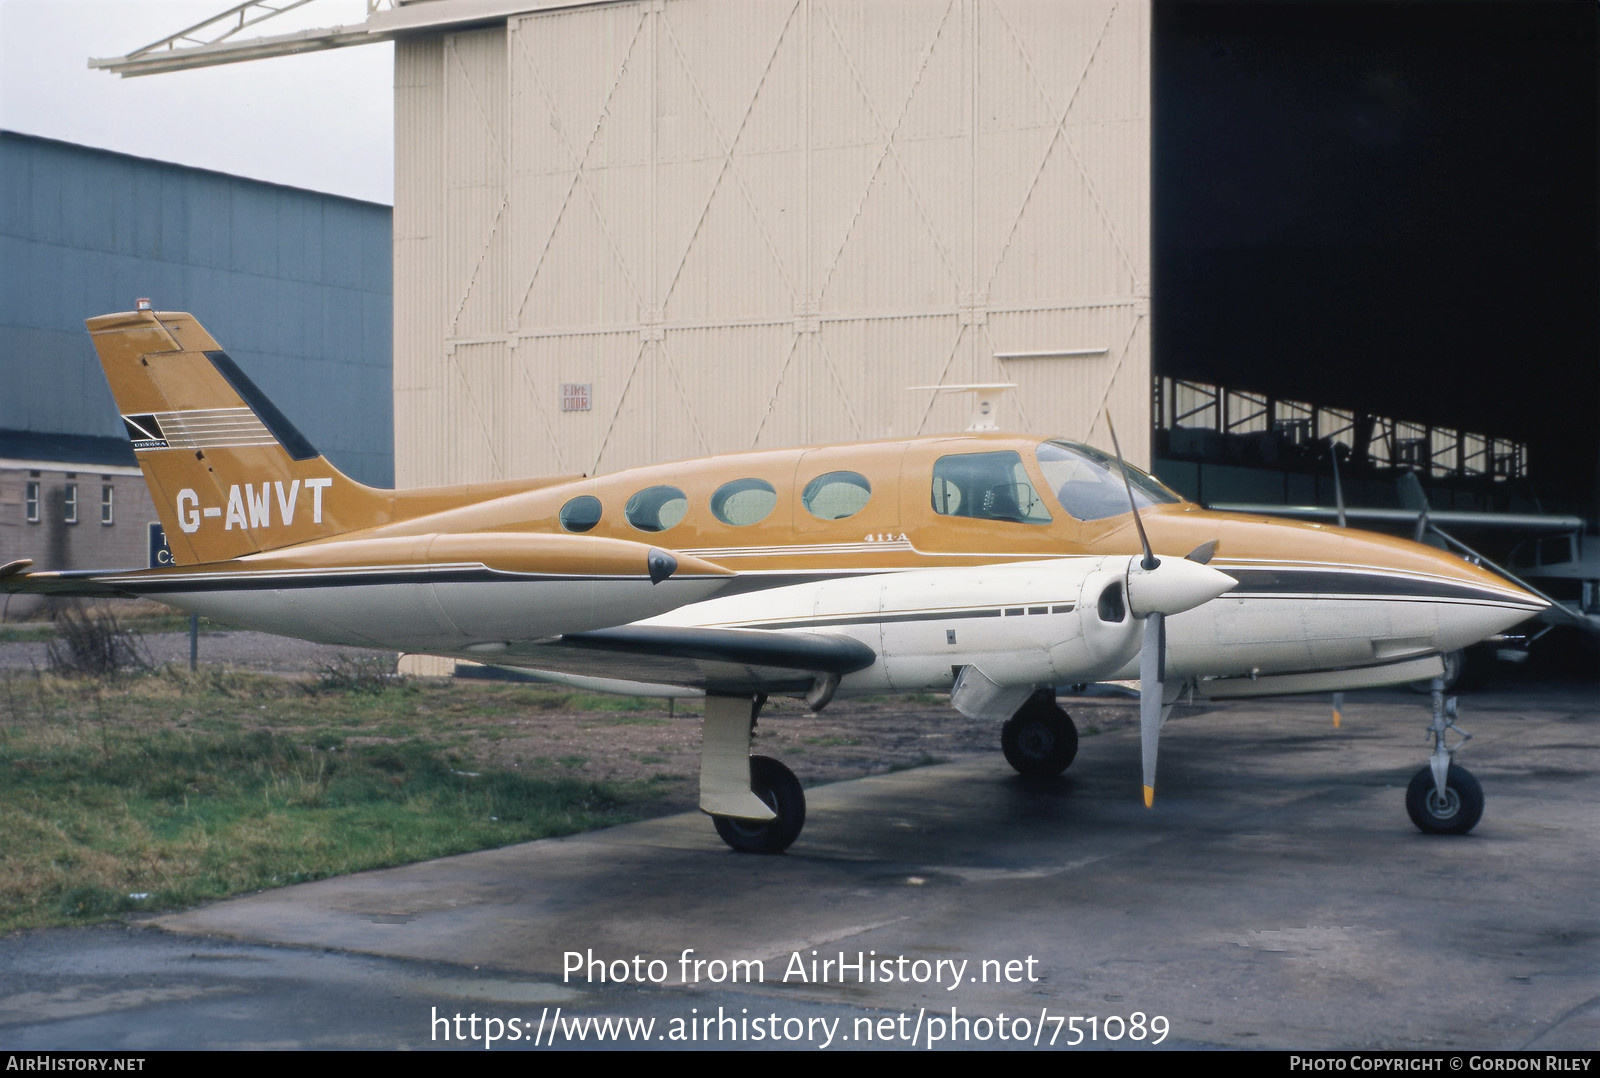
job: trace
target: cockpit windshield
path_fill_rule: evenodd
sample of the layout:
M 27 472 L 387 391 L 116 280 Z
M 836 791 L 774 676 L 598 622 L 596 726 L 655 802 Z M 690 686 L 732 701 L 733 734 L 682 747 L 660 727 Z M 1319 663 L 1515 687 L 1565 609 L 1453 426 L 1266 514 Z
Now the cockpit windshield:
M 1128 492 L 1123 480 L 1124 468 L 1117 459 L 1085 445 L 1052 439 L 1039 445 L 1036 458 L 1049 487 L 1067 513 L 1079 520 L 1098 520 L 1130 511 Z M 1135 502 L 1139 507 L 1180 502 L 1181 498 L 1149 474 L 1127 465 L 1125 469 Z

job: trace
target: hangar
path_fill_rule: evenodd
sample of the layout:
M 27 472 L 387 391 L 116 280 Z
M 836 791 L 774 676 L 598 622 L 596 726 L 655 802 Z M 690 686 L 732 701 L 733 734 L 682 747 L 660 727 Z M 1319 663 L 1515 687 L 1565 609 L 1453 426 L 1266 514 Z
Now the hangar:
M 1340 453 L 1357 501 L 1393 505 L 1393 476 L 1416 469 L 1438 505 L 1595 515 L 1600 502 L 1596 128 L 1596 12 L 1585 3 L 1276 5 L 1125 0 L 914 0 L 890 5 L 801 0 L 373 0 L 362 24 L 244 41 L 237 32 L 266 6 L 241 3 L 217 22 L 99 65 L 128 75 L 384 39 L 396 41 L 395 375 L 396 481 L 446 483 L 550 472 L 590 472 L 723 450 L 958 430 L 965 404 L 920 386 L 983 383 L 1019 386 L 1000 403 L 1002 426 L 1100 441 L 1106 411 L 1150 438 L 1131 452 L 1187 493 L 1210 500 L 1331 501 L 1328 451 Z
M 754 3 L 696 0 L 566 3 L 431 2 L 378 5 L 361 27 L 329 30 L 318 44 L 395 40 L 395 350 L 396 482 L 406 486 L 601 470 L 723 451 L 962 429 L 970 403 L 916 386 L 1008 382 L 1021 387 L 1006 400 L 1008 425 L 1102 440 L 1107 406 L 1133 431 L 1147 425 L 1149 409 L 1149 7 L 1144 3 Z M 128 73 L 258 54 L 264 47 L 220 37 L 213 46 L 154 47 L 104 65 Z

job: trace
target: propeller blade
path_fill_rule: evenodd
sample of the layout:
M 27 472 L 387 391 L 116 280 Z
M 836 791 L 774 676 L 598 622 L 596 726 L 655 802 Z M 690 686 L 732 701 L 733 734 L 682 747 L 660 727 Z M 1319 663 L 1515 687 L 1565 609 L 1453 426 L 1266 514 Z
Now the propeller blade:
M 1332 464 L 1338 527 L 1348 527 L 1346 510 L 1338 464 L 1338 443 L 1330 440 L 1329 445 Z M 1341 727 L 1343 694 L 1337 691 L 1333 694 L 1332 709 L 1332 725 L 1337 729 Z
M 1402 508 L 1418 513 L 1413 536 L 1415 542 L 1441 546 L 1437 541 L 1431 541 L 1429 532 L 1433 530 L 1429 516 L 1431 508 L 1415 471 L 1405 471 L 1397 479 L 1397 489 Z
M 1131 483 L 1111 418 L 1109 410 L 1107 410 L 1106 417 L 1109 431 L 1118 463 L 1119 470 L 1122 475 L 1143 551 L 1142 567 L 1147 570 L 1154 570 L 1159 563 L 1155 557 L 1143 525 L 1131 487 Z
M 1339 527 L 1347 527 L 1347 521 L 1346 510 L 1338 464 L 1337 443 L 1330 441 L 1330 456 L 1332 463 L 1334 487 L 1337 514 L 1336 521 Z
M 1153 806 L 1158 747 L 1165 688 L 1165 616 L 1154 612 L 1145 618 L 1140 659 L 1140 718 L 1144 801 L 1147 809 Z
M 1219 540 L 1214 539 L 1201 544 L 1185 556 L 1185 560 L 1203 565 L 1207 565 L 1214 557 L 1219 546 Z

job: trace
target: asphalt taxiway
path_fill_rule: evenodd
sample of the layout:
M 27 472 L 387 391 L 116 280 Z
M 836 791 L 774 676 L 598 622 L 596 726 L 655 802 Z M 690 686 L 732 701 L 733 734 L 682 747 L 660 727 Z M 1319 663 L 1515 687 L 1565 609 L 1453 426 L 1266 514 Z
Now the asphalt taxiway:
M 1426 758 L 1424 699 L 1405 693 L 1352 694 L 1336 731 L 1325 700 L 1252 701 L 1172 720 L 1163 735 L 1156 808 L 1140 802 L 1137 730 L 1085 737 L 1073 769 L 1056 781 L 1024 781 L 995 756 L 811 789 L 806 831 L 786 856 L 735 855 L 693 814 L 265 892 L 155 919 L 153 927 L 34 933 L 0 941 L 0 1041 L 12 1048 L 138 1050 L 178 1047 L 477 1047 L 498 1029 L 497 1050 L 545 1044 L 656 1047 L 883 1047 L 968 1047 L 1149 1047 L 1160 1018 L 1163 1047 L 1379 1049 L 1591 1049 L 1600 1042 L 1600 696 L 1591 683 L 1484 693 L 1463 700 L 1461 724 L 1476 736 L 1460 759 L 1481 779 L 1488 801 L 1483 821 L 1469 837 L 1424 837 L 1405 818 L 1403 788 Z M 604 1038 L 586 1018 L 649 1020 Z

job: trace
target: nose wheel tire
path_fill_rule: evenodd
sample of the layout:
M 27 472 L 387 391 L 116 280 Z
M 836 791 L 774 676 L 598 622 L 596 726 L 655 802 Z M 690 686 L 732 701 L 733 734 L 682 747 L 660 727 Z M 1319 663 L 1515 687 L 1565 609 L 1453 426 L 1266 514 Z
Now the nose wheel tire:
M 1053 777 L 1062 773 L 1074 760 L 1078 746 L 1078 732 L 1070 716 L 1055 703 L 1053 698 L 1040 695 L 1032 698 L 1003 726 L 1001 734 L 1002 749 L 1007 762 L 1020 774 L 1031 777 Z
M 1479 822 L 1484 808 L 1484 797 L 1478 781 L 1466 769 L 1452 765 L 1448 768 L 1445 795 L 1441 798 L 1438 793 L 1432 769 L 1424 766 L 1410 781 L 1406 796 L 1407 811 L 1413 823 L 1426 834 L 1466 834 Z
M 750 759 L 751 789 L 755 796 L 775 812 L 776 818 L 767 822 L 720 815 L 711 817 L 717 832 L 728 846 L 739 852 L 776 854 L 783 852 L 796 840 L 804 826 L 806 809 L 803 787 L 793 773 L 778 760 L 754 754 Z

